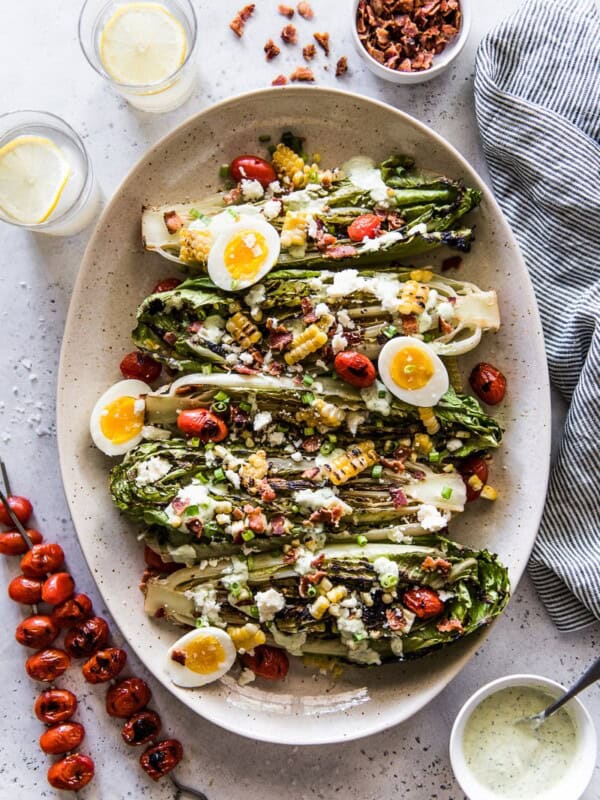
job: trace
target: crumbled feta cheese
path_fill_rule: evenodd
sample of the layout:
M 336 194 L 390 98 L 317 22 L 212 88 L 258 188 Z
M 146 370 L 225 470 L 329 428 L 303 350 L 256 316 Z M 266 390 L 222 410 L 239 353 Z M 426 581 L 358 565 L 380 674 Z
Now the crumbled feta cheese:
M 431 315 L 425 310 L 418 316 L 418 332 L 423 333 L 427 332 L 432 326 L 433 319 Z
M 331 488 L 327 487 L 317 490 L 305 489 L 294 493 L 294 502 L 298 505 L 308 509 L 318 510 L 324 508 L 329 508 L 333 506 L 340 507 L 344 516 L 353 512 L 353 508 L 338 497 Z
M 372 386 L 361 389 L 360 394 L 368 410 L 382 415 L 387 417 L 391 412 L 391 404 L 392 396 L 381 381 L 377 380 Z
M 380 579 L 386 576 L 399 577 L 399 568 L 396 562 L 382 556 L 376 559 L 373 563 L 373 567 L 377 573 Z
M 253 421 L 253 430 L 258 432 L 268 426 L 272 421 L 272 415 L 269 411 L 264 411 L 256 414 Z
M 221 605 L 217 602 L 217 592 L 215 587 L 210 583 L 184 593 L 193 600 L 195 610 L 207 624 L 223 625 L 224 624 L 220 616 Z
M 270 445 L 274 446 L 278 446 L 282 444 L 285 440 L 285 434 L 282 432 L 275 431 L 270 433 L 268 439 Z
M 239 357 L 237 353 L 231 353 L 226 356 L 225 360 L 226 364 L 230 365 L 234 365 L 238 363 Z
M 266 622 L 273 620 L 276 614 L 285 607 L 285 599 L 283 595 L 275 589 L 271 588 L 263 592 L 258 592 L 255 596 L 255 600 L 259 614 L 259 621 Z
M 280 215 L 282 210 L 282 205 L 281 200 L 271 199 L 264 204 L 263 211 L 265 218 L 269 220 L 274 219 Z
M 456 596 L 455 592 L 450 591 L 441 589 L 438 592 L 439 599 L 443 602 L 445 602 L 455 597 Z
M 141 433 L 143 439 L 150 441 L 166 440 L 171 438 L 171 433 L 167 430 L 155 426 L 149 425 L 144 427 L 143 425 Z
M 231 565 L 224 568 L 220 578 L 220 582 L 228 591 L 235 583 L 243 585 L 247 584 L 249 574 L 246 560 L 233 557 Z
M 421 223 L 414 226 L 407 231 L 406 234 L 407 237 L 413 236 L 417 234 L 422 235 L 427 233 L 427 226 L 425 223 Z
M 357 412 L 348 412 L 345 419 L 346 425 L 349 431 L 353 436 L 357 436 L 358 427 L 363 424 L 366 420 L 366 416 L 362 415 Z
M 334 355 L 338 354 L 347 348 L 348 344 L 348 340 L 342 335 L 338 332 L 336 332 L 332 339 L 331 345 Z
M 354 320 L 350 317 L 349 313 L 344 309 L 337 312 L 337 318 L 339 323 L 345 328 L 351 330 L 355 328 L 355 324 Z
M 239 359 L 243 364 L 248 365 L 252 364 L 254 360 L 254 358 L 251 354 L 246 352 L 243 352 L 239 354 Z
M 302 461 L 303 460 L 303 456 L 301 452 L 295 451 L 290 456 L 293 461 L 298 462 Z
M 311 571 L 312 567 L 312 562 L 315 558 L 315 554 L 303 548 L 300 548 L 295 562 L 293 568 L 296 573 L 300 575 L 304 575 Z
M 179 513 L 173 508 L 174 503 L 183 504 L 184 508 L 196 507 L 197 511 L 192 518 L 204 521 L 212 520 L 215 514 L 217 503 L 209 494 L 209 486 L 203 484 L 194 479 L 190 484 L 181 488 L 173 501 L 167 506 L 165 510 L 169 523 L 183 530 L 188 530 L 185 521 L 185 510 Z M 184 518 L 180 517 L 183 512 Z
M 315 306 L 314 310 L 314 314 L 319 318 L 331 313 L 328 305 L 324 302 L 320 302 Z
M 239 475 L 231 469 L 225 470 L 225 475 L 228 480 L 236 489 L 240 488 L 241 483 Z
M 256 677 L 255 673 L 251 670 L 247 668 L 243 668 L 238 678 L 238 685 L 243 686 L 248 685 L 254 681 Z
M 248 201 L 259 200 L 264 196 L 264 189 L 261 183 L 257 180 L 253 180 L 243 179 L 240 184 L 240 188 L 244 199 Z
M 231 516 L 228 514 L 217 514 L 216 517 L 216 522 L 220 525 L 224 527 L 230 524 L 231 522 Z
M 207 317 L 202 328 L 198 332 L 199 337 L 209 342 L 217 344 L 222 341 L 225 330 L 225 322 L 219 315 L 212 315 Z
M 446 443 L 446 449 L 450 452 L 454 452 L 463 447 L 463 443 L 460 439 L 456 438 L 451 438 Z
M 432 505 L 424 504 L 418 509 L 417 518 L 424 530 L 433 532 L 438 531 L 446 527 L 448 521 L 446 516 L 440 513 L 438 509 Z
M 364 289 L 367 283 L 365 278 L 361 277 L 356 269 L 347 269 L 334 274 L 333 282 L 327 286 L 327 295 L 331 297 L 344 297 L 354 292 Z
M 171 466 L 170 462 L 157 456 L 154 456 L 146 461 L 140 463 L 137 468 L 137 472 L 135 480 L 136 484 L 141 486 L 156 482 L 166 475 L 171 470 Z

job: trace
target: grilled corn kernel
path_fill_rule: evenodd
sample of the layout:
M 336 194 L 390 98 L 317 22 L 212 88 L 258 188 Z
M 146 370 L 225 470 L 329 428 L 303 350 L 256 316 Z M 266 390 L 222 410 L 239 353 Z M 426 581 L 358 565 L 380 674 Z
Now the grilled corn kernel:
M 328 612 L 331 616 L 338 617 L 341 615 L 342 609 L 340 605 L 336 604 L 331 604 L 328 610 Z
M 478 492 L 483 490 L 484 484 L 476 474 L 472 474 L 474 475 L 470 476 L 467 482 L 469 486 L 473 491 Z
M 328 403 L 321 399 L 317 399 L 310 408 L 318 417 L 320 423 L 329 427 L 339 427 L 344 421 L 346 415 L 344 411 L 332 403 Z
M 334 587 L 330 580 L 325 576 L 320 582 L 318 586 L 320 593 L 326 594 Z
M 280 238 L 281 246 L 284 250 L 293 247 L 302 247 L 307 243 L 307 238 L 309 219 L 308 214 L 304 212 L 296 212 L 288 211 L 285 216 Z
M 430 436 L 427 434 L 417 433 L 414 437 L 414 446 L 420 454 L 427 455 L 432 449 L 433 445 Z
M 404 284 L 400 298 L 400 303 L 398 309 L 399 313 L 403 315 L 420 314 L 425 310 L 429 293 L 429 287 L 420 284 L 414 280 L 410 280 Z
M 486 484 L 482 488 L 480 496 L 488 500 L 493 501 L 497 499 L 498 495 L 498 491 L 491 486 Z
M 417 269 L 410 272 L 410 277 L 413 281 L 420 282 L 428 282 L 432 279 L 433 275 L 432 270 L 428 269 Z
M 288 185 L 293 182 L 294 177 L 299 173 L 304 177 L 305 162 L 301 157 L 290 148 L 281 143 L 277 145 L 272 157 L 272 165 L 278 177 L 283 183 Z
M 376 463 L 379 460 L 372 441 L 366 441 L 357 444 L 342 454 L 333 459 L 330 463 L 324 464 L 321 468 L 322 475 L 327 478 L 336 485 L 341 485 Z
M 439 421 L 438 421 L 432 408 L 419 407 L 419 416 L 428 434 L 433 435 L 439 431 L 440 427 Z
M 321 330 L 316 325 L 312 324 L 293 340 L 289 352 L 285 354 L 285 360 L 288 365 L 291 366 L 304 359 L 309 355 L 318 350 L 326 344 L 328 340 L 327 334 Z
M 389 593 L 386 593 L 382 594 L 381 599 L 384 604 L 389 604 L 393 602 L 393 595 Z
M 244 349 L 248 349 L 260 341 L 262 334 L 250 319 L 241 312 L 237 312 L 226 323 L 226 329 L 232 336 Z
M 372 607 L 374 605 L 374 601 L 373 597 L 370 592 L 363 592 L 360 596 L 362 601 L 364 605 L 368 607 Z
M 263 631 L 256 624 L 248 623 L 241 627 L 235 626 L 231 626 L 227 628 L 227 633 L 231 638 L 235 647 L 238 652 L 247 652 L 251 651 L 256 647 L 266 643 L 266 637 Z
M 336 586 L 327 592 L 327 597 L 331 603 L 338 603 L 346 597 L 348 593 L 346 587 L 342 586 Z
M 330 607 L 330 602 L 325 595 L 321 595 L 315 600 L 309 608 L 310 613 L 313 618 L 319 620 L 323 617 L 325 613 Z
M 212 238 L 208 231 L 204 230 L 191 230 L 183 227 L 180 231 L 180 256 L 181 260 L 189 263 L 199 262 L 200 263 L 206 263 L 208 259 L 208 255 L 212 245 Z

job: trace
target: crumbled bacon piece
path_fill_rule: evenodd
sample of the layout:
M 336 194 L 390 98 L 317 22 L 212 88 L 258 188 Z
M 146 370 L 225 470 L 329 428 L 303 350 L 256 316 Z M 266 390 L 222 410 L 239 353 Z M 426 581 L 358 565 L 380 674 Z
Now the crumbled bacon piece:
M 340 77 L 348 72 L 348 60 L 346 56 L 342 56 L 337 62 L 336 67 L 335 76 Z
M 233 370 L 239 374 L 252 375 L 257 375 L 261 374 L 259 370 L 248 367 L 244 365 L 235 365 Z
M 311 61 L 316 55 L 316 46 L 312 43 L 305 46 L 302 51 L 304 59 L 307 61 Z
M 268 343 L 268 347 L 272 350 L 280 352 L 284 350 L 293 340 L 293 335 L 285 326 L 281 325 L 273 326 L 269 319 L 267 323 L 267 329 L 269 330 Z
M 199 519 L 186 519 L 186 525 L 189 531 L 193 534 L 195 539 L 201 539 L 203 531 L 204 525 L 203 521 Z
M 294 8 L 283 4 L 278 5 L 278 10 L 280 14 L 290 19 L 294 16 Z
M 293 82 L 314 82 L 315 78 L 313 73 L 311 69 L 306 67 L 297 67 L 294 71 L 290 76 L 290 80 Z
M 164 219 L 165 225 L 167 229 L 170 234 L 174 234 L 184 226 L 184 222 L 176 211 L 172 210 L 164 213 Z
M 322 441 L 322 437 L 315 435 L 304 439 L 301 445 L 302 450 L 308 453 L 313 453 L 320 449 Z
M 436 627 L 439 632 L 444 633 L 451 633 L 455 632 L 459 634 L 464 634 L 464 628 L 462 624 L 459 620 L 455 619 L 447 620 L 449 619 L 444 619 L 437 623 Z
M 177 335 L 176 333 L 172 331 L 168 331 L 163 335 L 163 339 L 167 344 L 172 345 L 177 341 Z
M 408 505 L 408 500 L 406 495 L 402 489 L 398 488 L 391 488 L 389 492 L 395 509 L 398 509 Z
M 328 32 L 315 32 L 313 35 L 316 41 L 324 51 L 327 57 L 330 53 L 330 36 Z
M 285 85 L 289 82 L 288 81 L 286 76 L 282 74 L 279 74 L 271 83 L 272 86 L 281 86 Z
M 186 499 L 181 499 L 176 497 L 172 502 L 172 508 L 176 515 L 181 515 L 185 509 L 190 505 L 190 501 Z
M 381 465 L 390 470 L 397 473 L 404 471 L 404 463 L 402 460 L 390 459 L 381 457 L 380 461 Z
M 310 522 L 314 524 L 322 524 L 335 527 L 339 527 L 339 522 L 343 514 L 343 508 L 339 502 L 330 506 L 322 508 L 312 513 L 309 519 Z
M 266 530 L 267 524 L 267 520 L 265 515 L 259 507 L 248 514 L 248 526 L 254 533 L 261 534 Z
M 311 20 L 314 16 L 314 12 L 310 4 L 307 0 L 303 0 L 297 4 L 297 10 L 300 16 L 307 20 Z
M 297 44 L 297 30 L 295 26 L 291 24 L 287 24 L 282 30 L 281 33 L 281 37 L 283 41 L 287 44 Z
M 308 596 L 308 588 L 319 583 L 327 574 L 323 571 L 318 571 L 314 573 L 303 575 L 300 580 L 299 587 L 299 593 L 300 597 L 305 598 Z
M 273 39 L 269 39 L 265 45 L 264 49 L 266 56 L 266 60 L 271 61 L 279 55 L 281 51 L 279 47 L 274 43 Z
M 449 573 L 451 569 L 451 563 L 445 559 L 439 558 L 434 559 L 430 556 L 427 556 L 421 564 L 421 569 L 426 572 L 431 572 L 438 571 L 445 575 Z
M 392 631 L 397 631 L 402 629 L 406 624 L 405 616 L 401 608 L 396 607 L 392 609 L 386 609 L 386 618 L 389 626 Z
M 177 649 L 172 651 L 171 656 L 171 660 L 184 666 L 186 662 L 186 651 Z
M 335 246 L 335 245 L 327 248 L 325 253 L 328 257 L 336 260 L 351 257 L 357 254 L 356 248 L 350 245 L 341 245 Z
M 260 498 L 263 503 L 269 503 L 273 502 L 276 498 L 276 493 L 273 487 L 269 483 L 265 477 L 259 482 L 258 487 L 258 491 Z
M 317 322 L 318 318 L 314 311 L 313 305 L 309 299 L 305 297 L 301 299 L 301 304 L 303 315 L 303 321 L 308 325 L 312 324 Z
M 287 522 L 286 518 L 282 515 L 277 515 L 272 517 L 270 521 L 271 527 L 271 531 L 272 535 L 279 536 L 285 535 L 287 531 Z
M 299 548 L 295 547 L 290 549 L 283 555 L 283 560 L 286 565 L 293 565 L 297 561 L 299 554 Z
M 280 363 L 275 361 L 271 361 L 267 367 L 267 371 L 269 375 L 276 377 L 282 374 L 283 370 L 283 365 Z
M 239 11 L 231 22 L 229 26 L 238 37 L 241 38 L 243 34 L 246 21 L 251 17 L 255 9 L 255 4 L 253 3 L 245 6 Z
M 447 322 L 444 318 L 440 316 L 439 319 L 439 329 L 442 334 L 445 335 L 449 334 L 454 330 L 451 324 Z
M 311 565 L 313 568 L 318 569 L 322 566 L 325 560 L 325 555 L 326 554 L 322 553 L 314 559 L 312 560 Z
M 223 197 L 223 201 L 225 205 L 233 205 L 237 204 L 241 202 L 243 198 L 241 189 L 239 186 L 235 186 L 230 192 L 226 193 Z
M 401 315 L 402 332 L 406 335 L 412 335 L 418 333 L 418 323 L 416 315 Z

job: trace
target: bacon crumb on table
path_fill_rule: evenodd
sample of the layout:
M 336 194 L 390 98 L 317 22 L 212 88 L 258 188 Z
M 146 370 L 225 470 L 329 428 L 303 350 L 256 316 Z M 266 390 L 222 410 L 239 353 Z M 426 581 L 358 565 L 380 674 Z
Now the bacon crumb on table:
M 330 37 L 328 32 L 321 33 L 319 32 L 314 33 L 314 38 L 324 51 L 327 56 L 329 56 L 330 50 L 330 46 L 329 41 Z
M 265 45 L 264 49 L 266 56 L 266 60 L 271 61 L 279 55 L 281 51 L 279 47 L 274 43 L 273 39 L 269 39 Z
M 293 82 L 314 82 L 315 79 L 312 71 L 310 68 L 301 66 L 296 68 L 290 76 L 290 80 Z
M 283 4 L 278 5 L 278 10 L 281 15 L 286 16 L 290 20 L 294 15 L 294 8 Z
M 311 20 L 314 16 L 314 12 L 309 2 L 302 0 L 302 2 L 299 2 L 297 6 L 297 10 L 300 16 L 307 20 Z
M 255 4 L 253 3 L 245 6 L 239 11 L 231 22 L 229 26 L 239 39 L 243 34 L 246 21 L 251 17 L 255 9 Z
M 280 74 L 272 81 L 271 85 L 274 86 L 282 86 L 287 84 L 288 80 L 286 76 L 282 74 Z
M 342 56 L 337 62 L 336 66 L 335 77 L 339 77 L 347 73 L 348 69 L 348 61 L 346 56 Z
M 281 33 L 281 37 L 283 41 L 287 44 L 297 44 L 297 30 L 294 25 L 290 24 L 283 27 Z
M 311 61 L 316 55 L 316 49 L 315 45 L 311 43 L 311 44 L 305 46 L 302 51 L 304 59 L 307 61 Z

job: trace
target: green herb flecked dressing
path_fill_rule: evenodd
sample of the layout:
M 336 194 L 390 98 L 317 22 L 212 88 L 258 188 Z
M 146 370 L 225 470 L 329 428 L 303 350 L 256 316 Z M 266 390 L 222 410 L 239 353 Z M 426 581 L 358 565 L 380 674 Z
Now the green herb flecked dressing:
M 571 764 L 576 752 L 577 736 L 575 725 L 569 714 L 563 707 L 536 730 L 529 724 L 516 724 L 517 720 L 538 713 L 551 704 L 554 698 L 540 689 L 524 686 L 505 688 L 486 698 L 475 710 L 467 721 L 463 738 L 463 748 L 467 764 L 478 781 L 487 788 L 498 793 L 499 797 L 530 800 L 554 786 L 562 779 Z

